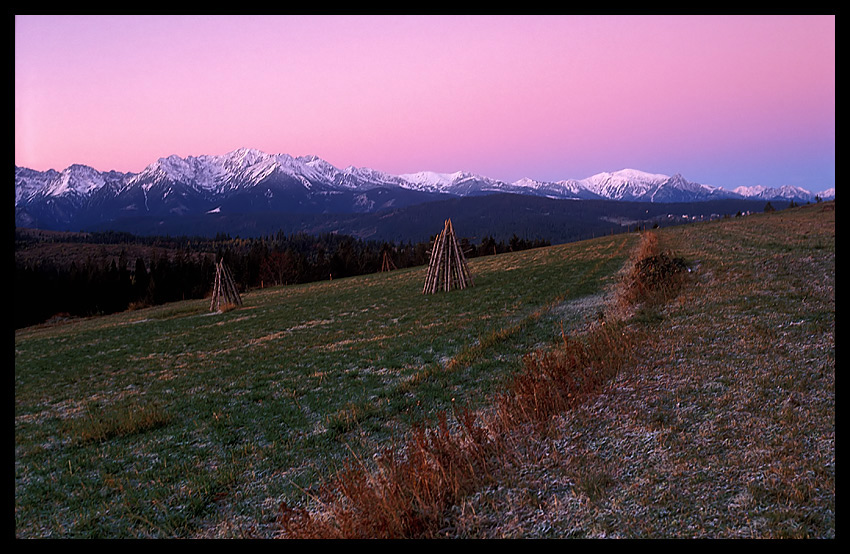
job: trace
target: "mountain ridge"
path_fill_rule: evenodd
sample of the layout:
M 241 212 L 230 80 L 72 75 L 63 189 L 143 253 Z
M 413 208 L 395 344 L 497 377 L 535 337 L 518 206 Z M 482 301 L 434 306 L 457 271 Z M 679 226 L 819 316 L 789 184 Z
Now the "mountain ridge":
M 688 181 L 679 173 L 670 176 L 633 169 L 597 173 L 584 179 L 566 179 L 554 182 L 525 178 L 511 183 L 469 172 L 440 173 L 431 171 L 395 175 L 371 168 L 349 166 L 341 170 L 316 155 L 269 154 L 253 148 L 241 148 L 222 155 L 170 156 L 160 158 L 138 173 L 103 172 L 81 164 L 74 164 L 63 170 L 40 171 L 15 166 L 16 226 L 54 229 L 99 224 L 142 215 L 167 217 L 211 213 L 244 213 L 270 211 L 293 213 L 366 213 L 444 199 L 506 193 L 576 200 L 611 200 L 658 203 L 696 202 L 714 199 L 744 199 L 813 201 L 816 195 L 799 187 L 739 187 L 733 191 Z

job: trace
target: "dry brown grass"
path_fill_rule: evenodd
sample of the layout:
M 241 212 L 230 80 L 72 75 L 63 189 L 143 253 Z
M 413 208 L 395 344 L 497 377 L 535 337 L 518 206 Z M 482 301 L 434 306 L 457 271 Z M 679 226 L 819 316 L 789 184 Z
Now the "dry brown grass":
M 155 404 L 150 403 L 126 402 L 101 406 L 95 403 L 89 403 L 81 416 L 67 420 L 66 431 L 73 441 L 77 443 L 98 442 L 117 437 L 127 436 L 164 426 L 171 420 L 171 416 Z
M 220 313 L 226 313 L 234 310 L 240 307 L 234 303 L 228 302 L 226 303 L 222 303 L 219 308 Z
M 515 377 L 506 393 L 496 399 L 496 412 L 503 428 L 509 430 L 527 423 L 546 422 L 550 418 L 583 403 L 601 392 L 606 383 L 617 374 L 621 367 L 632 358 L 634 335 L 617 322 L 599 326 L 579 338 L 563 334 L 561 343 L 554 347 L 533 352 L 524 358 L 523 371 Z
M 445 523 L 446 510 L 477 489 L 501 457 L 497 451 L 500 443 L 476 422 L 475 416 L 466 410 L 455 414 L 458 427 L 450 428 L 445 415 L 434 428 L 416 427 L 410 435 L 404 448 L 385 450 L 368 464 L 360 460 L 348 463 L 322 490 L 316 499 L 319 509 L 311 512 L 304 508 L 281 507 L 282 536 L 289 538 L 430 538 L 438 536 Z

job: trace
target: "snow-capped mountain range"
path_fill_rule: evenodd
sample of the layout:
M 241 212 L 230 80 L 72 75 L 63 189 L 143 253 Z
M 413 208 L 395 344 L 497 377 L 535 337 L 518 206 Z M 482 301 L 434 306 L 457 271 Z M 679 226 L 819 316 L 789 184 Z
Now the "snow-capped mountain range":
M 446 173 L 427 172 L 393 175 L 375 169 L 351 167 L 339 169 L 317 156 L 294 157 L 287 154 L 268 154 L 255 149 L 243 148 L 226 154 L 161 158 L 139 173 L 101 172 L 87 166 L 75 164 L 62 171 L 40 171 L 19 167 L 15 168 L 16 225 L 21 227 L 70 228 L 135 216 L 163 216 L 209 213 L 279 212 L 284 213 L 364 213 L 447 198 L 500 193 L 526 194 L 557 199 L 601 199 L 648 202 L 692 202 L 722 198 L 813 201 L 816 195 L 798 187 L 740 187 L 732 191 L 688 181 L 680 175 L 668 176 L 627 169 L 610 173 L 600 173 L 584 179 L 544 182 L 526 178 L 510 183 L 466 172 Z M 819 194 L 822 199 L 834 198 L 834 188 Z

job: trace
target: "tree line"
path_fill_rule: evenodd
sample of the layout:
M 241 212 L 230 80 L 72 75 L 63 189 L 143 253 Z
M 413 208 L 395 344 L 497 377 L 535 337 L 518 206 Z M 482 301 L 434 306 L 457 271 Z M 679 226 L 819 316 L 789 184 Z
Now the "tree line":
M 15 276 L 16 284 L 14 325 L 17 329 L 62 317 L 83 317 L 112 313 L 186 299 L 199 299 L 209 295 L 212 289 L 216 262 L 223 259 L 241 292 L 262 287 L 304 283 L 379 272 L 386 254 L 397 269 L 424 265 L 428 262 L 430 242 L 384 242 L 364 240 L 345 235 L 331 234 L 313 236 L 301 233 L 287 235 L 282 232 L 258 238 L 234 238 L 222 233 L 213 238 L 193 237 L 145 237 L 122 233 L 106 232 L 65 236 L 55 241 L 151 246 L 150 255 L 131 259 L 124 249 L 113 259 L 90 256 L 61 264 L 47 259 L 23 261 L 16 258 Z M 460 238 L 461 247 L 468 258 L 551 245 L 546 239 L 527 240 L 514 235 L 507 241 L 486 237 L 476 244 Z M 16 246 L 30 240 L 16 233 Z

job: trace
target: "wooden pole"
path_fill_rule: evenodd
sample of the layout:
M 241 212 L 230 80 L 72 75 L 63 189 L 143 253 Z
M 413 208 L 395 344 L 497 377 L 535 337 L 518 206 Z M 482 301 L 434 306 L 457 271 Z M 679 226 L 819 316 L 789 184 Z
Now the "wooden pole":
M 219 311 L 223 303 L 241 306 L 242 302 L 234 281 L 222 259 L 216 266 L 216 272 L 213 293 L 210 308 L 211 311 Z
M 220 288 L 220 265 L 216 263 L 216 271 L 214 281 L 214 286 L 211 300 L 210 311 L 218 311 L 218 300 Z
M 222 271 L 225 282 L 225 291 L 226 289 L 225 297 L 228 303 L 231 303 L 239 306 L 243 305 L 235 283 L 227 267 L 224 265 L 222 259 Z

